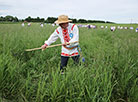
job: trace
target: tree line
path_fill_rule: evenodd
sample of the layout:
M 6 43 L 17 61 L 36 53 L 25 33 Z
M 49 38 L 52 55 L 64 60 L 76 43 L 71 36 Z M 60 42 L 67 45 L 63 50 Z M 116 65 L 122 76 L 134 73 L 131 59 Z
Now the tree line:
M 38 17 L 37 18 L 33 18 L 30 16 L 24 19 L 18 19 L 17 17 L 9 16 L 10 15 L 3 17 L 1 15 L 0 20 L 0 22 L 6 22 L 4 21 L 8 22 L 6 21 L 11 22 L 25 22 L 23 21 L 32 22 L 38 22 L 49 23 L 53 23 L 58 19 L 55 17 L 49 17 L 46 19 Z M 72 20 L 73 23 L 115 23 L 113 22 L 107 21 L 97 20 L 93 20 L 79 19 L 70 18 L 68 19 Z

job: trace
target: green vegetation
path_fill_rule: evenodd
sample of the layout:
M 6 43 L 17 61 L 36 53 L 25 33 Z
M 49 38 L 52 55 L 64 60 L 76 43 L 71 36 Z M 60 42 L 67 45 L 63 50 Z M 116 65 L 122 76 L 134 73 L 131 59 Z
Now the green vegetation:
M 43 23 L 41 22 L 49 23 L 53 23 L 59 18 L 55 17 L 47 17 L 47 19 L 38 17 L 34 18 L 33 18 L 30 16 L 26 17 L 28 18 L 22 19 L 18 19 L 17 17 L 13 17 L 13 16 L 8 15 L 4 17 L 2 15 L 0 18 L 0 23 L 9 22 L 25 22 L 23 21 L 27 22 L 25 21 L 30 22 L 36 22 Z M 97 20 L 90 20 L 82 19 L 70 18 L 68 19 L 72 20 L 73 23 L 109 23 L 113 24 L 114 22 L 107 21 Z
M 21 27 L 21 24 L 0 24 L 0 101 L 3 102 L 137 102 L 138 100 L 138 34 L 133 30 L 117 30 L 114 32 L 112 32 L 108 29 L 95 29 L 79 28 L 80 32 L 80 44 L 82 51 L 84 58 L 85 56 L 86 62 L 84 63 L 80 62 L 80 66 L 75 66 L 70 58 L 66 73 L 63 75 L 59 74 L 60 58 L 61 47 L 49 48 L 42 52 L 41 50 L 29 52 L 25 52 L 25 49 L 32 48 L 40 47 L 49 36 L 56 28 L 49 25 L 45 26 L 42 29 L 39 24 L 33 24 L 29 27 L 25 25 L 25 27 Z M 53 44 L 60 43 L 60 40 L 59 40 Z M 127 25 L 132 26 L 136 27 L 136 25 Z

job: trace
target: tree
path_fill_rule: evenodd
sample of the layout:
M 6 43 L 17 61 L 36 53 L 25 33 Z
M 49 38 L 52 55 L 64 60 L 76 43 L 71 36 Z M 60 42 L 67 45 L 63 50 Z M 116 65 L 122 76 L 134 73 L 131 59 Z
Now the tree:
M 77 23 L 77 19 L 72 19 L 70 17 L 70 20 L 72 20 L 72 23 Z
M 17 17 L 15 17 L 14 20 L 14 22 L 18 22 L 19 21 Z
M 38 18 L 37 16 L 36 21 L 38 21 L 39 23 L 40 19 L 39 16 Z
M 106 23 L 109 23 L 114 24 L 114 22 L 106 21 Z
M 45 20 L 46 19 L 42 18 L 41 17 L 40 22 L 44 22 Z
M 45 22 L 48 23 L 54 23 L 57 19 L 58 18 L 52 17 L 48 17 Z
M 28 21 L 26 22 L 31 22 L 32 18 L 30 16 L 24 20 Z
M 83 19 L 79 19 L 78 22 L 79 23 L 87 23 L 87 20 Z
M 0 21 L 4 21 L 4 17 L 1 16 L 0 19 Z
M 13 16 L 9 16 L 9 15 L 5 17 L 5 21 L 13 21 L 14 19 L 14 17 Z

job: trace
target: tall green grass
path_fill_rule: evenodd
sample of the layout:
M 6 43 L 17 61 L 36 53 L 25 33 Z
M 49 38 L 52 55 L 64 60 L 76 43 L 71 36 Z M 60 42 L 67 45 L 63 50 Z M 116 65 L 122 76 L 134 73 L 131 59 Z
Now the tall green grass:
M 138 102 L 138 45 L 138 34 L 131 30 L 117 30 L 114 32 L 112 32 L 108 29 L 93 29 L 79 28 L 80 32 L 80 45 L 83 52 L 82 53 L 86 60 L 85 64 L 81 62 L 79 66 L 75 66 L 70 58 L 65 75 L 59 75 L 60 57 L 61 47 L 50 48 L 43 51 L 39 51 L 25 52 L 25 49 L 31 48 L 40 47 L 44 42 L 56 28 L 48 25 L 43 28 L 41 28 L 39 24 L 34 24 L 30 27 L 23 27 L 19 24 L 0 24 L 0 101 L 3 102 L 60 102 Z M 60 42 L 59 38 L 55 44 Z

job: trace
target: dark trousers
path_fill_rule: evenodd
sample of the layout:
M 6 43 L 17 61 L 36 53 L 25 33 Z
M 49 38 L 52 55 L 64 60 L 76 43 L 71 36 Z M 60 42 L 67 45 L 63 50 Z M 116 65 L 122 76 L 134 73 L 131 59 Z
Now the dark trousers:
M 64 67 L 66 67 L 69 59 L 70 57 L 65 56 L 61 56 L 61 61 L 60 70 L 64 70 Z M 78 65 L 79 63 L 79 59 L 80 55 L 75 56 L 71 57 L 74 61 L 74 64 Z

